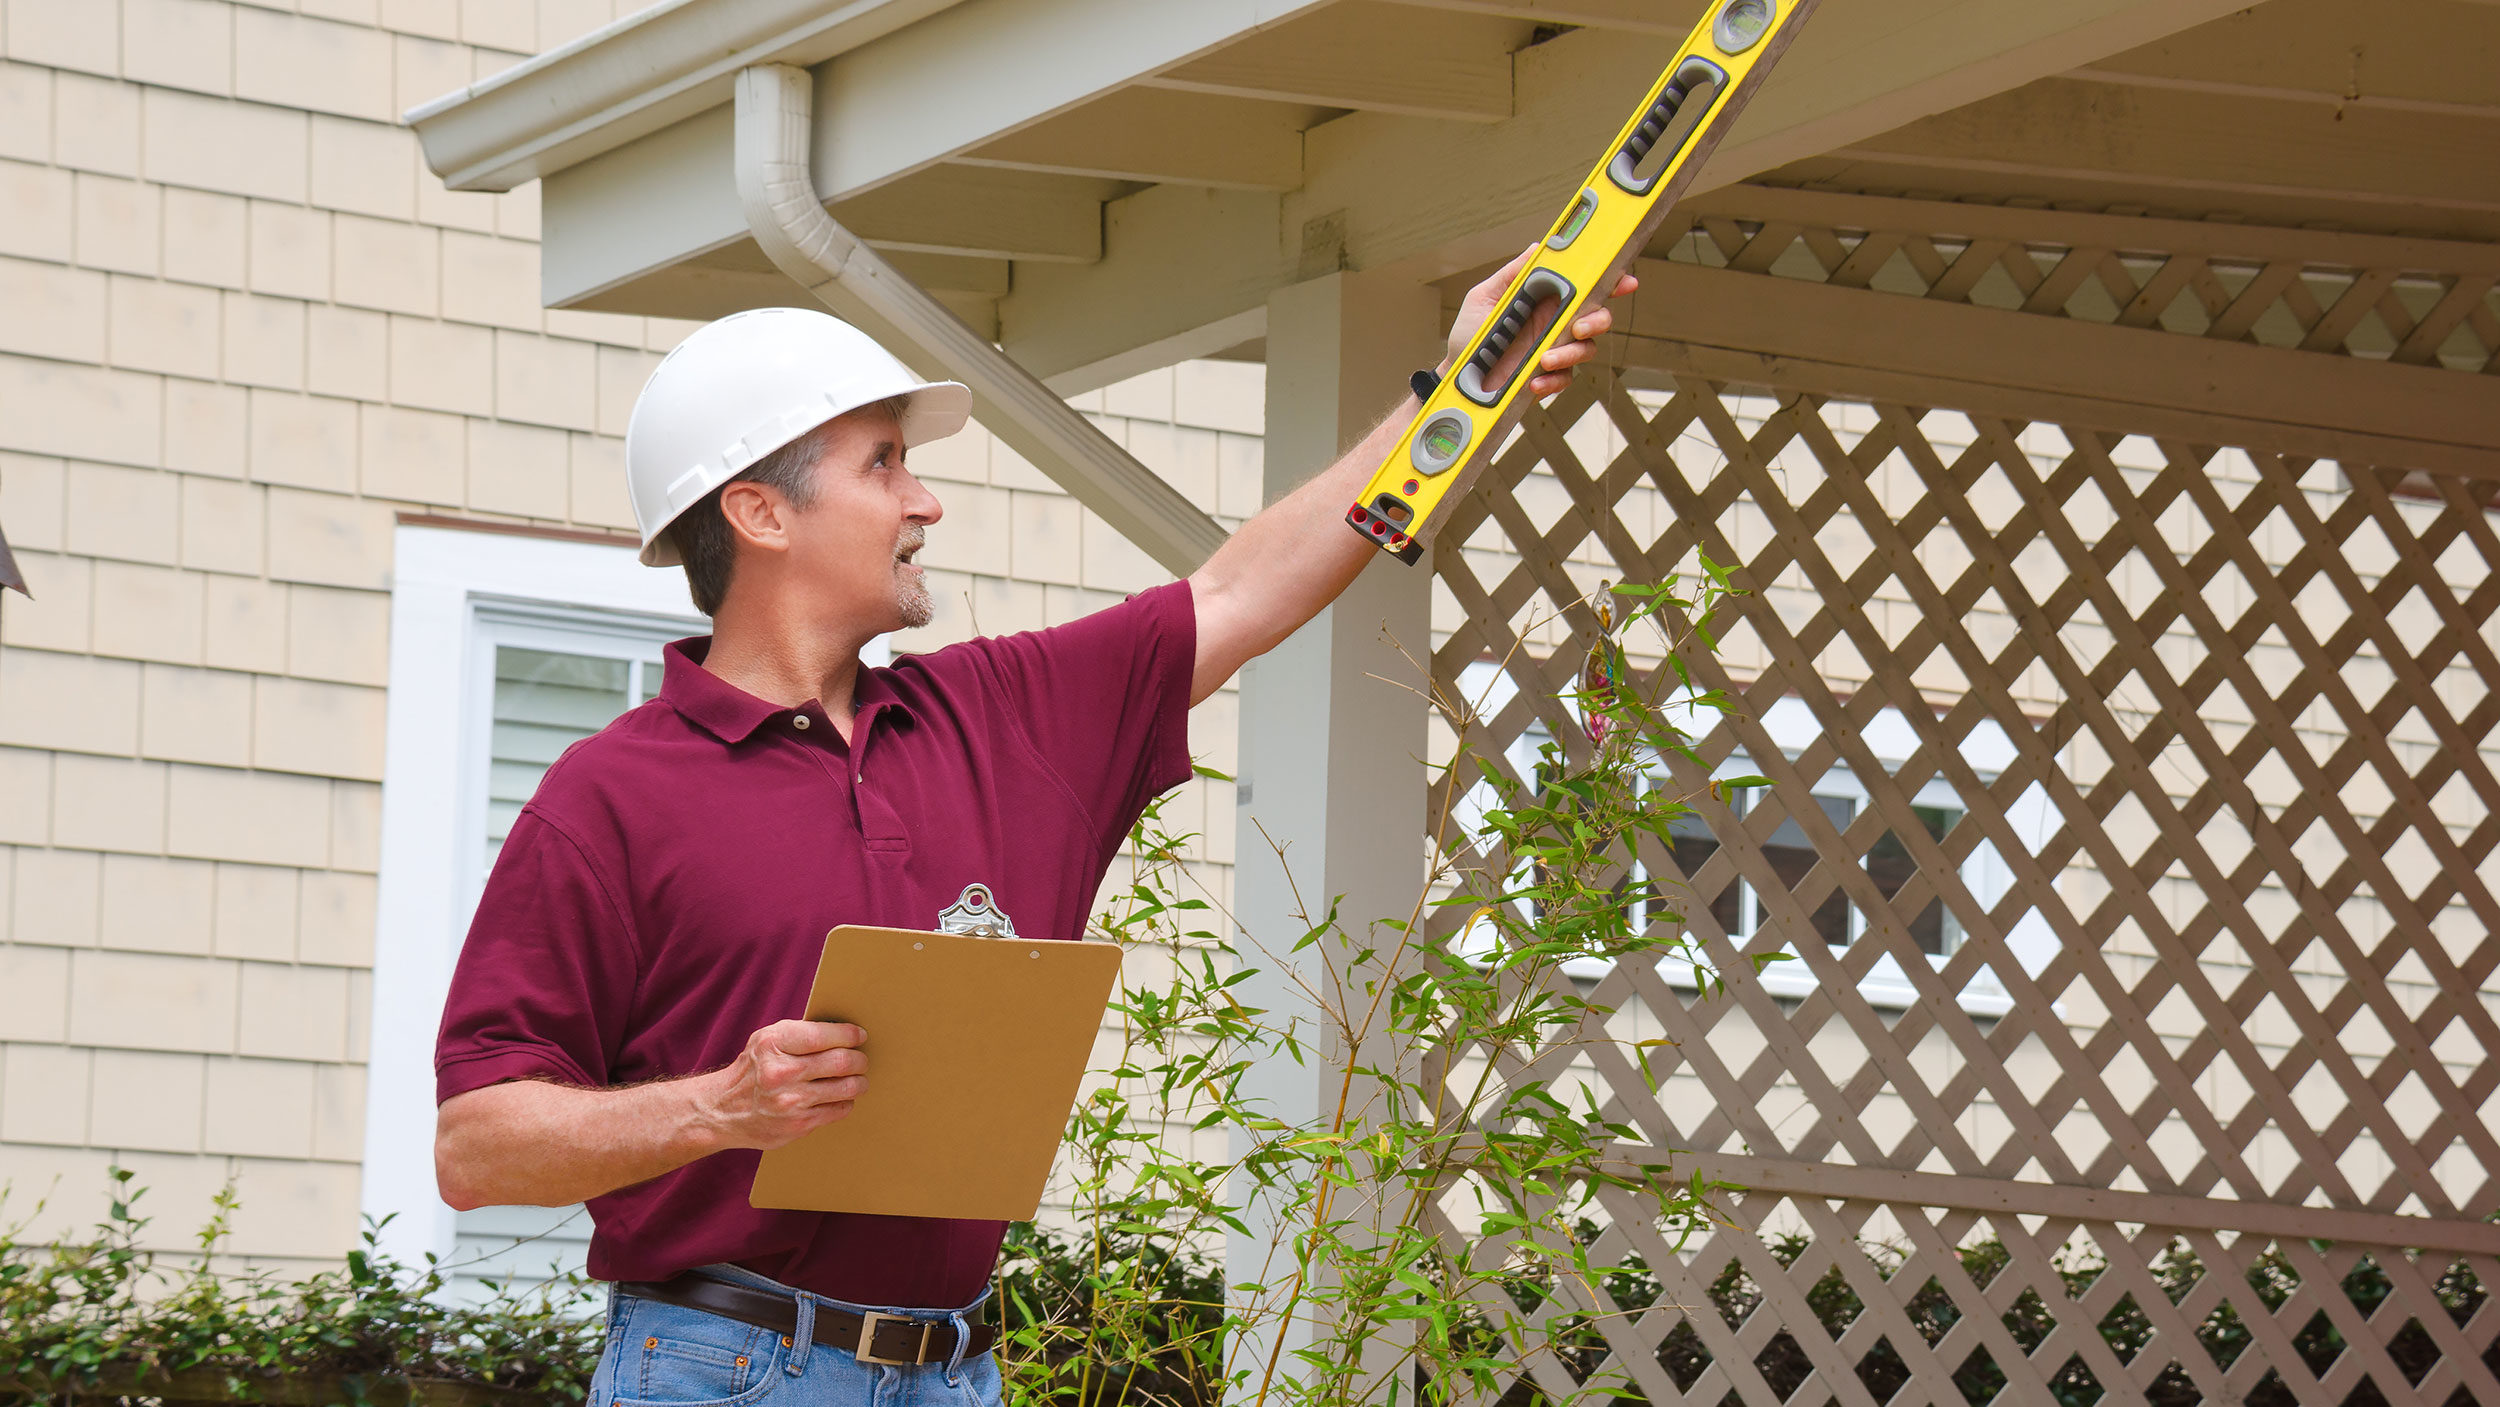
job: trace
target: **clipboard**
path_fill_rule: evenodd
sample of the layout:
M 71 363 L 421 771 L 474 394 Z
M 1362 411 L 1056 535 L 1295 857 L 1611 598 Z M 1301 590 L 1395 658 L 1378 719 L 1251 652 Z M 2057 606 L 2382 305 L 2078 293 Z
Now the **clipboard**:
M 757 1208 L 1007 1221 L 1030 1220 L 1037 1211 L 1120 966 L 1122 949 L 1112 942 L 1017 939 L 1010 924 L 983 923 L 966 932 L 931 932 L 845 925 L 829 932 L 806 1008 L 806 1020 L 853 1022 L 867 1033 L 869 1085 L 848 1116 L 762 1155 L 749 1200 Z

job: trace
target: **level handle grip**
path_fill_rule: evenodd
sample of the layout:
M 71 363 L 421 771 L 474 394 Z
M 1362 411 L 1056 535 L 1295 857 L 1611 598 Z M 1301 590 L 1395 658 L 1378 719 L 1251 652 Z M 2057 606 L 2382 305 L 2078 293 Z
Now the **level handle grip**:
M 1569 312 L 1577 291 L 1571 283 L 1548 268 L 1533 268 L 1509 301 L 1491 319 L 1477 346 L 1455 378 L 1460 392 L 1479 405 L 1495 406 L 1510 384 L 1529 365 L 1526 356 L 1497 385 L 1486 382 L 1520 333 L 1527 328 L 1538 304 L 1549 298 L 1557 301 L 1556 323 Z
M 1669 158 L 1689 140 L 1725 85 L 1726 72 L 1703 58 L 1686 58 L 1606 166 L 1607 174 L 1619 187 L 1635 195 L 1645 195 L 1669 166 L 1669 160 L 1647 163 L 1651 153 L 1665 143 Z M 1692 114 L 1684 114 L 1685 105 L 1698 99 Z

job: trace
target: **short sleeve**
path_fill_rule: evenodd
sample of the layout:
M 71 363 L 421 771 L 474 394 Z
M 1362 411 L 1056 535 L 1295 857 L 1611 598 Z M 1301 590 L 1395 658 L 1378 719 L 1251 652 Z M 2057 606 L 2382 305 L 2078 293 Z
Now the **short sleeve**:
M 1190 584 L 1184 580 L 1139 593 L 1116 605 L 1060 626 L 985 642 L 1041 759 L 1071 788 L 1099 828 L 1096 840 L 1107 851 L 1122 841 L 1149 799 L 1189 779 L 1188 715 L 1196 649 L 1195 609 Z
M 625 912 L 581 845 L 533 808 L 525 808 L 496 859 L 450 985 L 436 1053 L 438 1102 L 489 1085 L 528 1078 L 582 1086 L 604 1086 L 631 1010 L 636 978 L 636 950 Z

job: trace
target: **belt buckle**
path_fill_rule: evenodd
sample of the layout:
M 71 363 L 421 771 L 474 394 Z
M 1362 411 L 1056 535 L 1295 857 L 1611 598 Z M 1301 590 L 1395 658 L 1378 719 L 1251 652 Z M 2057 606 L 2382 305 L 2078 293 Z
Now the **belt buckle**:
M 917 1320 L 906 1315 L 872 1312 L 863 1313 L 861 1329 L 854 1354 L 856 1360 L 863 1363 L 897 1366 L 917 1366 L 925 1362 L 929 1332 L 935 1326 L 927 1321 Z M 873 1346 L 874 1337 L 881 1320 L 918 1325 L 921 1331 L 920 1343 L 912 1358 L 889 1358 L 876 1355 Z

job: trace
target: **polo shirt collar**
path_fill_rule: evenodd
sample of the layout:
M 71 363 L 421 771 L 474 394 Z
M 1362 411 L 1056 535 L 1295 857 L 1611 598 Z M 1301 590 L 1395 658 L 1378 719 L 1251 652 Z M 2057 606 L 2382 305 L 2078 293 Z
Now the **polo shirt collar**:
M 712 639 L 706 635 L 675 641 L 664 649 L 661 700 L 701 728 L 728 744 L 739 744 L 768 722 L 799 711 L 775 705 L 734 686 L 703 667 Z M 896 696 L 883 672 L 862 666 L 856 681 L 854 700 L 855 731 L 865 731 L 876 714 L 890 710 L 898 721 L 916 721 L 909 706 Z

